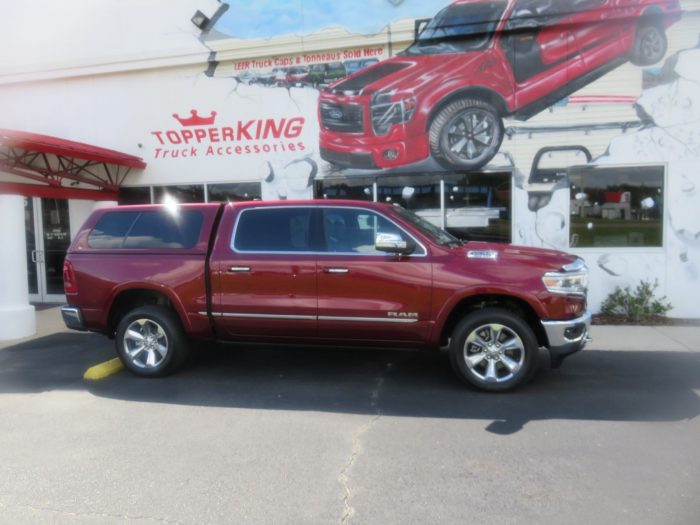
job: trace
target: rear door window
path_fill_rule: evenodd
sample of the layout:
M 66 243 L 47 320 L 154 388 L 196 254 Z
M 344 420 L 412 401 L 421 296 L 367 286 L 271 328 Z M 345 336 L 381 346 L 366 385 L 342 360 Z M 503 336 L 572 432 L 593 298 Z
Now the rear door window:
M 302 207 L 281 207 L 279 208 L 270 208 L 248 209 L 242 211 L 239 217 L 231 244 L 233 250 L 239 252 L 297 253 L 314 251 L 311 233 L 312 208 Z

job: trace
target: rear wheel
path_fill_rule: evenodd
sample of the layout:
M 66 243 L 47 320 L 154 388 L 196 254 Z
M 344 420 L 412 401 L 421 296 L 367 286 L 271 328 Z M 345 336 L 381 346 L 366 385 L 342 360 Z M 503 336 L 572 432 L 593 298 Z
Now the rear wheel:
M 188 353 L 188 342 L 183 331 L 179 320 L 172 310 L 163 306 L 155 305 L 148 305 L 134 309 L 122 318 L 118 326 L 115 343 L 118 354 L 125 367 L 135 374 L 144 377 L 152 377 L 161 376 L 173 371 L 185 361 Z
M 666 53 L 668 45 L 667 37 L 664 28 L 660 21 L 654 20 L 642 20 L 637 29 L 631 57 L 631 62 L 636 65 L 641 66 L 647 66 L 652 65 L 662 60 Z
M 503 123 L 496 109 L 490 104 L 484 101 L 476 99 L 459 99 L 445 106 L 437 115 L 430 126 L 429 139 L 431 154 L 440 164 L 449 169 L 458 169 L 475 170 L 487 164 L 497 154 L 503 139 Z
M 510 311 L 496 308 L 489 308 L 473 312 L 465 317 L 455 328 L 452 335 L 449 352 L 452 367 L 460 378 L 482 390 L 495 392 L 511 390 L 528 381 L 536 371 L 539 349 L 535 335 L 526 322 Z

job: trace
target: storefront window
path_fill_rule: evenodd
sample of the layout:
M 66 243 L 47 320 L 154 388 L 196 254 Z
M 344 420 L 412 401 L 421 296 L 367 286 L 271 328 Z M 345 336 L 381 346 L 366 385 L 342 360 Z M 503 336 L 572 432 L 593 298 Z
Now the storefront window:
M 242 182 L 244 183 L 212 184 L 207 186 L 209 202 L 234 202 L 256 200 L 261 200 L 261 183 L 257 182 Z
M 373 201 L 373 189 L 374 179 L 362 177 L 353 178 L 317 180 L 315 189 L 317 198 L 332 199 L 344 199 Z
M 445 176 L 445 229 L 460 239 L 510 243 L 511 239 L 511 197 L 512 177 L 510 173 L 471 173 L 469 174 L 454 174 Z
M 625 167 L 588 167 L 572 169 L 569 174 L 571 196 L 570 205 L 571 222 L 570 231 L 570 247 L 661 247 L 663 243 L 663 230 L 664 166 L 627 166 Z
M 154 187 L 154 203 L 160 204 L 164 202 L 166 195 L 171 197 L 179 203 L 199 203 L 204 202 L 204 185 L 174 185 L 172 186 L 160 186 Z
M 151 204 L 151 195 L 149 187 L 122 187 L 119 191 L 118 201 L 119 205 L 128 205 Z

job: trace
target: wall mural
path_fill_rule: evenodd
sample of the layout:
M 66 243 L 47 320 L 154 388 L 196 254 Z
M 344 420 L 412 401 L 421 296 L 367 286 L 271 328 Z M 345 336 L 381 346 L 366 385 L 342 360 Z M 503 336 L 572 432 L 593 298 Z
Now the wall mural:
M 609 248 L 628 247 L 672 249 L 683 272 L 669 272 L 662 289 L 684 286 L 683 276 L 697 281 L 700 268 L 700 224 L 696 214 L 700 145 L 700 82 L 696 66 L 700 61 L 697 31 L 671 46 L 670 38 L 684 19 L 680 3 L 673 0 L 542 0 L 430 2 L 371 0 L 365 10 L 348 1 L 248 2 L 233 0 L 200 39 L 212 51 L 206 76 L 210 82 L 226 83 L 229 92 L 224 107 L 209 107 L 206 99 L 178 109 L 169 128 L 151 131 L 157 159 L 189 156 L 235 158 L 260 180 L 263 199 L 310 198 L 318 181 L 337 178 L 378 181 L 377 177 L 461 173 L 463 179 L 450 179 L 447 227 L 493 221 L 493 201 L 513 199 L 505 209 L 511 242 L 570 250 L 589 248 L 586 257 L 602 290 L 659 274 L 658 267 L 668 264 L 658 252 L 639 262 L 636 255 Z M 306 52 L 295 49 L 277 56 L 221 59 L 221 51 L 255 38 L 273 44 L 290 35 L 311 40 L 334 27 L 357 37 L 357 47 Z M 479 175 L 512 173 L 512 190 L 480 189 Z M 382 199 L 416 203 L 425 187 L 408 183 Z M 482 217 L 464 219 L 475 204 L 458 208 L 464 194 L 483 192 Z M 413 43 L 396 43 L 392 27 L 416 27 Z M 433 220 L 439 220 L 434 202 L 416 211 Z M 621 70 L 640 83 L 631 85 L 614 76 Z M 650 165 L 649 169 L 619 170 L 629 165 Z M 671 230 L 663 231 L 664 217 Z M 593 293 L 593 304 L 603 299 Z

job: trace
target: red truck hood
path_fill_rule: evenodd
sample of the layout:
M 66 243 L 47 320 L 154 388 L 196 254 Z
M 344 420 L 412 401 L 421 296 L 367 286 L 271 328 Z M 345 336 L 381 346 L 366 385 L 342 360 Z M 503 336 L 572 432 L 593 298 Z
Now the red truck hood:
M 563 252 L 549 249 L 483 242 L 470 242 L 455 251 L 457 255 L 467 258 L 476 258 L 487 259 L 495 257 L 496 261 L 515 263 L 540 268 L 545 271 L 552 271 L 561 270 L 563 266 L 571 263 L 576 260 L 576 256 Z
M 395 91 L 419 93 L 423 87 L 438 80 L 442 82 L 456 75 L 464 77 L 466 70 L 470 70 L 486 60 L 491 53 L 487 51 L 447 54 L 417 55 L 407 55 L 390 58 L 330 85 L 326 90 L 333 93 L 354 94 L 370 94 L 380 91 Z

